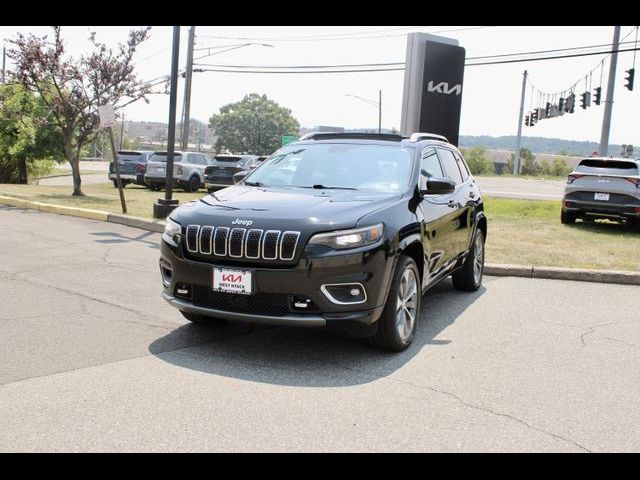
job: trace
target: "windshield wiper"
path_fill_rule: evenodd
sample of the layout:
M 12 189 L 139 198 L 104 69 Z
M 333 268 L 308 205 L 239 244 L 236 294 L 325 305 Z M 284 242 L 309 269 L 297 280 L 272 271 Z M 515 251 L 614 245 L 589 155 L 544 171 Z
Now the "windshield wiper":
M 260 187 L 264 187 L 265 186 L 262 182 L 258 182 L 246 181 L 245 180 L 244 185 Z
M 331 189 L 350 190 L 359 190 L 356 188 L 352 187 L 332 186 L 328 186 L 320 184 L 315 184 L 311 186 L 295 186 L 298 188 L 302 188 L 323 189 Z

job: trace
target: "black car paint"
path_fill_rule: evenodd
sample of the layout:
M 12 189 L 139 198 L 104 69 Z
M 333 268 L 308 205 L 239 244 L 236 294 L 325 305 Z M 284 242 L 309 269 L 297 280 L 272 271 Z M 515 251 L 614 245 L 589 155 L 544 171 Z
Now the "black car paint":
M 292 261 L 254 261 L 243 258 L 211 261 L 203 256 L 187 252 L 183 242 L 176 247 L 162 241 L 161 260 L 173 268 L 172 282 L 165 290 L 165 298 L 173 295 L 177 283 L 189 283 L 211 287 L 213 265 L 250 269 L 254 274 L 254 287 L 261 292 L 279 292 L 309 296 L 330 325 L 372 324 L 376 322 L 383 309 L 397 260 L 402 253 L 414 256 L 421 272 L 421 285 L 424 292 L 461 266 L 468 253 L 476 228 L 482 228 L 486 236 L 486 220 L 479 188 L 472 176 L 451 193 L 432 195 L 420 193 L 420 160 L 422 150 L 428 146 L 456 149 L 448 143 L 430 140 L 415 143 L 412 176 L 406 190 L 401 193 L 391 193 L 287 187 L 255 187 L 238 184 L 219 191 L 174 211 L 170 217 L 182 226 L 184 239 L 186 225 L 231 226 L 235 219 L 251 219 L 251 228 L 301 231 L 298 248 Z M 308 240 L 317 233 L 374 225 L 384 223 L 383 238 L 373 245 L 341 251 L 318 245 L 307 245 Z M 356 305 L 337 305 L 330 302 L 319 290 L 322 283 L 350 283 L 363 283 L 368 293 L 367 302 Z M 376 140 L 357 140 L 362 143 L 390 143 Z M 302 317 L 306 313 L 291 312 Z

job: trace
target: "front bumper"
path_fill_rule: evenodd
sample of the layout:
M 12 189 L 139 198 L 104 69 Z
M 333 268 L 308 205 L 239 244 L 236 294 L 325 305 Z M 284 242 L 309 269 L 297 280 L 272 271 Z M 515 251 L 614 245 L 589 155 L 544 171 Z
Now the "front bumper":
M 219 305 L 200 301 L 202 291 L 212 292 L 214 264 L 185 258 L 181 247 L 176 248 L 169 245 L 163 240 L 161 244 L 160 268 L 171 268 L 171 277 L 164 285 L 163 297 L 169 304 L 182 311 L 231 320 L 237 320 L 276 325 L 319 326 L 335 327 L 354 330 L 370 327 L 378 320 L 382 313 L 394 263 L 382 244 L 372 249 L 355 253 L 323 255 L 318 257 L 304 257 L 292 268 L 275 268 L 267 266 L 224 265 L 229 268 L 239 268 L 251 270 L 253 279 L 253 295 L 276 296 L 287 299 L 287 307 L 278 313 L 258 311 L 248 308 L 247 296 Z M 322 285 L 336 283 L 359 283 L 365 288 L 367 297 L 365 302 L 349 304 L 335 304 L 321 290 Z M 309 312 L 297 308 L 293 299 L 305 298 L 311 300 Z M 190 298 L 177 294 L 178 287 L 187 284 L 190 288 Z

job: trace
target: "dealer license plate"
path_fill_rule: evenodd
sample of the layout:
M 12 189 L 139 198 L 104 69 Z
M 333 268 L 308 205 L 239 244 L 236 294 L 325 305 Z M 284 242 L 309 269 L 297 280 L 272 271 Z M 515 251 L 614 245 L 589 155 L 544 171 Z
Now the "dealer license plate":
M 595 193 L 594 195 L 594 199 L 596 200 L 603 201 L 609 201 L 610 196 L 609 193 Z
M 228 269 L 224 268 L 214 267 L 213 274 L 213 290 L 215 291 L 248 295 L 252 293 L 252 275 L 251 271 L 245 270 Z

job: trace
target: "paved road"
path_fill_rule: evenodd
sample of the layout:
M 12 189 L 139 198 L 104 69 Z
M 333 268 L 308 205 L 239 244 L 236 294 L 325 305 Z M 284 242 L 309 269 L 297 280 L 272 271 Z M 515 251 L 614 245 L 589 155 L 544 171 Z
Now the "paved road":
M 81 161 L 80 166 L 82 174 L 81 176 L 83 185 L 88 185 L 106 183 L 110 182 L 108 178 L 109 162 L 91 161 Z M 59 169 L 68 171 L 69 175 L 56 176 L 40 179 L 38 182 L 39 185 L 54 186 L 72 186 L 73 182 L 71 174 L 71 168 L 69 163 L 66 162 L 58 166 Z
M 638 287 L 526 279 L 488 277 L 479 293 L 457 293 L 447 280 L 423 301 L 423 318 L 412 349 L 397 355 L 384 354 L 330 331 L 228 325 L 210 328 L 192 326 L 161 300 L 158 267 L 158 235 L 118 225 L 0 206 L 0 287 L 3 302 L 0 311 L 0 451 L 397 451 L 636 451 L 640 449 L 640 320 L 636 313 Z
M 563 198 L 565 182 L 554 180 L 540 180 L 524 178 L 502 177 L 477 177 L 483 195 L 495 197 L 513 198 L 543 200 L 554 200 Z

